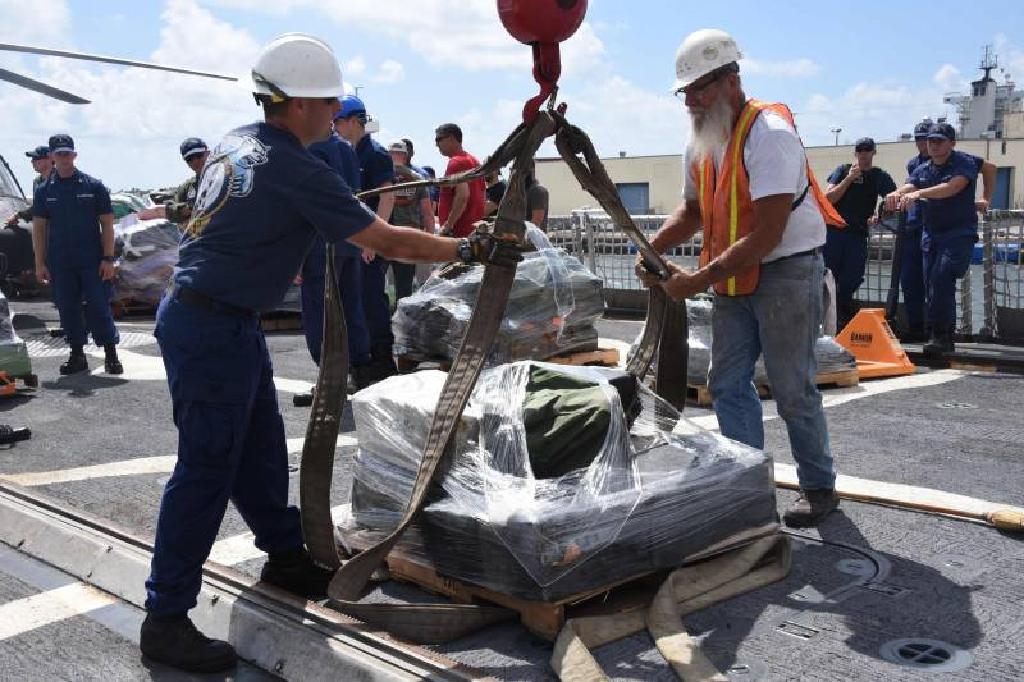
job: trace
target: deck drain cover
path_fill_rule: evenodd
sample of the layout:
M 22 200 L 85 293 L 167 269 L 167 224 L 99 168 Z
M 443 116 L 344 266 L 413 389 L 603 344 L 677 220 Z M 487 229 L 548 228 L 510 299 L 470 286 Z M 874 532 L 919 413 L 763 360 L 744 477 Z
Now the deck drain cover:
M 977 406 L 973 404 L 954 401 L 940 403 L 936 406 L 942 409 L 977 409 Z
M 731 682 L 764 682 L 768 680 L 768 669 L 766 664 L 760 661 L 754 660 L 738 661 L 725 671 L 726 678 Z
M 937 672 L 952 672 L 965 669 L 973 663 L 973 657 L 969 652 L 942 641 L 924 638 L 908 638 L 893 640 L 882 645 L 879 653 L 883 659 L 897 664 L 919 669 Z

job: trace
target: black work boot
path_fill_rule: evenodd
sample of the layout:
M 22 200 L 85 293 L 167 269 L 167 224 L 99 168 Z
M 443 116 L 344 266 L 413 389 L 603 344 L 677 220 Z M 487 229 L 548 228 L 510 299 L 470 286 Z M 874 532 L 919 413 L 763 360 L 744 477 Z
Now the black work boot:
M 816 526 L 830 513 L 839 506 L 839 497 L 832 488 L 823 490 L 802 490 L 798 498 L 783 515 L 783 519 L 786 525 L 798 528 Z
M 351 384 L 354 389 L 353 392 L 357 392 L 365 388 L 374 383 L 374 373 L 371 364 L 364 364 L 362 365 L 353 365 L 350 370 Z
M 953 353 L 955 348 L 951 333 L 947 332 L 933 332 L 932 337 L 922 348 L 922 352 L 929 355 L 941 355 Z
M 323 599 L 327 597 L 327 588 L 334 574 L 333 570 L 321 567 L 314 562 L 304 547 L 293 550 L 271 553 L 262 569 L 260 579 L 262 581 L 311 600 Z
M 228 671 L 236 666 L 238 658 L 234 649 L 229 643 L 209 638 L 202 634 L 185 614 L 158 617 L 148 613 L 141 627 L 140 649 L 144 657 L 151 661 L 189 672 L 208 673 Z
M 72 346 L 68 360 L 60 366 L 59 371 L 60 375 L 67 375 L 74 374 L 79 372 L 88 371 L 88 363 L 82 346 Z
M 299 393 L 293 395 L 293 406 L 298 407 L 309 407 L 312 405 L 314 396 L 314 390 L 311 389 L 309 392 Z
M 119 375 L 123 374 L 123 367 L 118 357 L 115 344 L 107 344 L 104 346 L 105 356 L 104 365 L 106 373 L 112 375 Z

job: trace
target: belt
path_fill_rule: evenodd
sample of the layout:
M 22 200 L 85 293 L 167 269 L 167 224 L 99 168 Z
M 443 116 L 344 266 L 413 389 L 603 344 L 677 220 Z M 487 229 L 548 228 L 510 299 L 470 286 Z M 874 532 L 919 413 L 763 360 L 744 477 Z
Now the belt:
M 182 286 L 175 286 L 171 297 L 187 305 L 216 313 L 239 317 L 256 317 L 257 313 L 252 310 L 219 301 L 197 290 Z
M 787 255 L 765 264 L 768 265 L 790 259 L 800 257 L 821 255 L 823 249 L 819 246 L 812 249 L 807 250 Z

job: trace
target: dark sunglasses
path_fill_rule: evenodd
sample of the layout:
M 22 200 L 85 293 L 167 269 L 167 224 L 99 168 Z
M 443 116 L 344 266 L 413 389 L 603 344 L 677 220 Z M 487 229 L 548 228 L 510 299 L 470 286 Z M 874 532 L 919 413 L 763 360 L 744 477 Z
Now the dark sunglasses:
M 444 135 L 440 136 L 436 136 L 435 139 L 435 143 L 439 142 L 449 137 L 451 137 L 451 135 Z

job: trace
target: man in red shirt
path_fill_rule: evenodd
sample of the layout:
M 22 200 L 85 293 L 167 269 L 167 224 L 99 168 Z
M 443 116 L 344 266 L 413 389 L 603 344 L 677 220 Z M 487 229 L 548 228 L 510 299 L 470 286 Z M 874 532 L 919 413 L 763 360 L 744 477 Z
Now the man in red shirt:
M 472 233 L 474 223 L 484 218 L 485 192 L 485 183 L 482 178 L 450 187 L 443 187 L 439 195 L 438 217 L 442 226 L 441 234 L 446 236 L 465 237 Z M 448 176 L 473 169 L 480 165 L 477 159 L 463 149 L 462 142 L 463 137 L 461 129 L 455 123 L 447 123 L 438 127 L 435 132 L 435 142 L 441 154 L 450 158 L 444 175 Z

